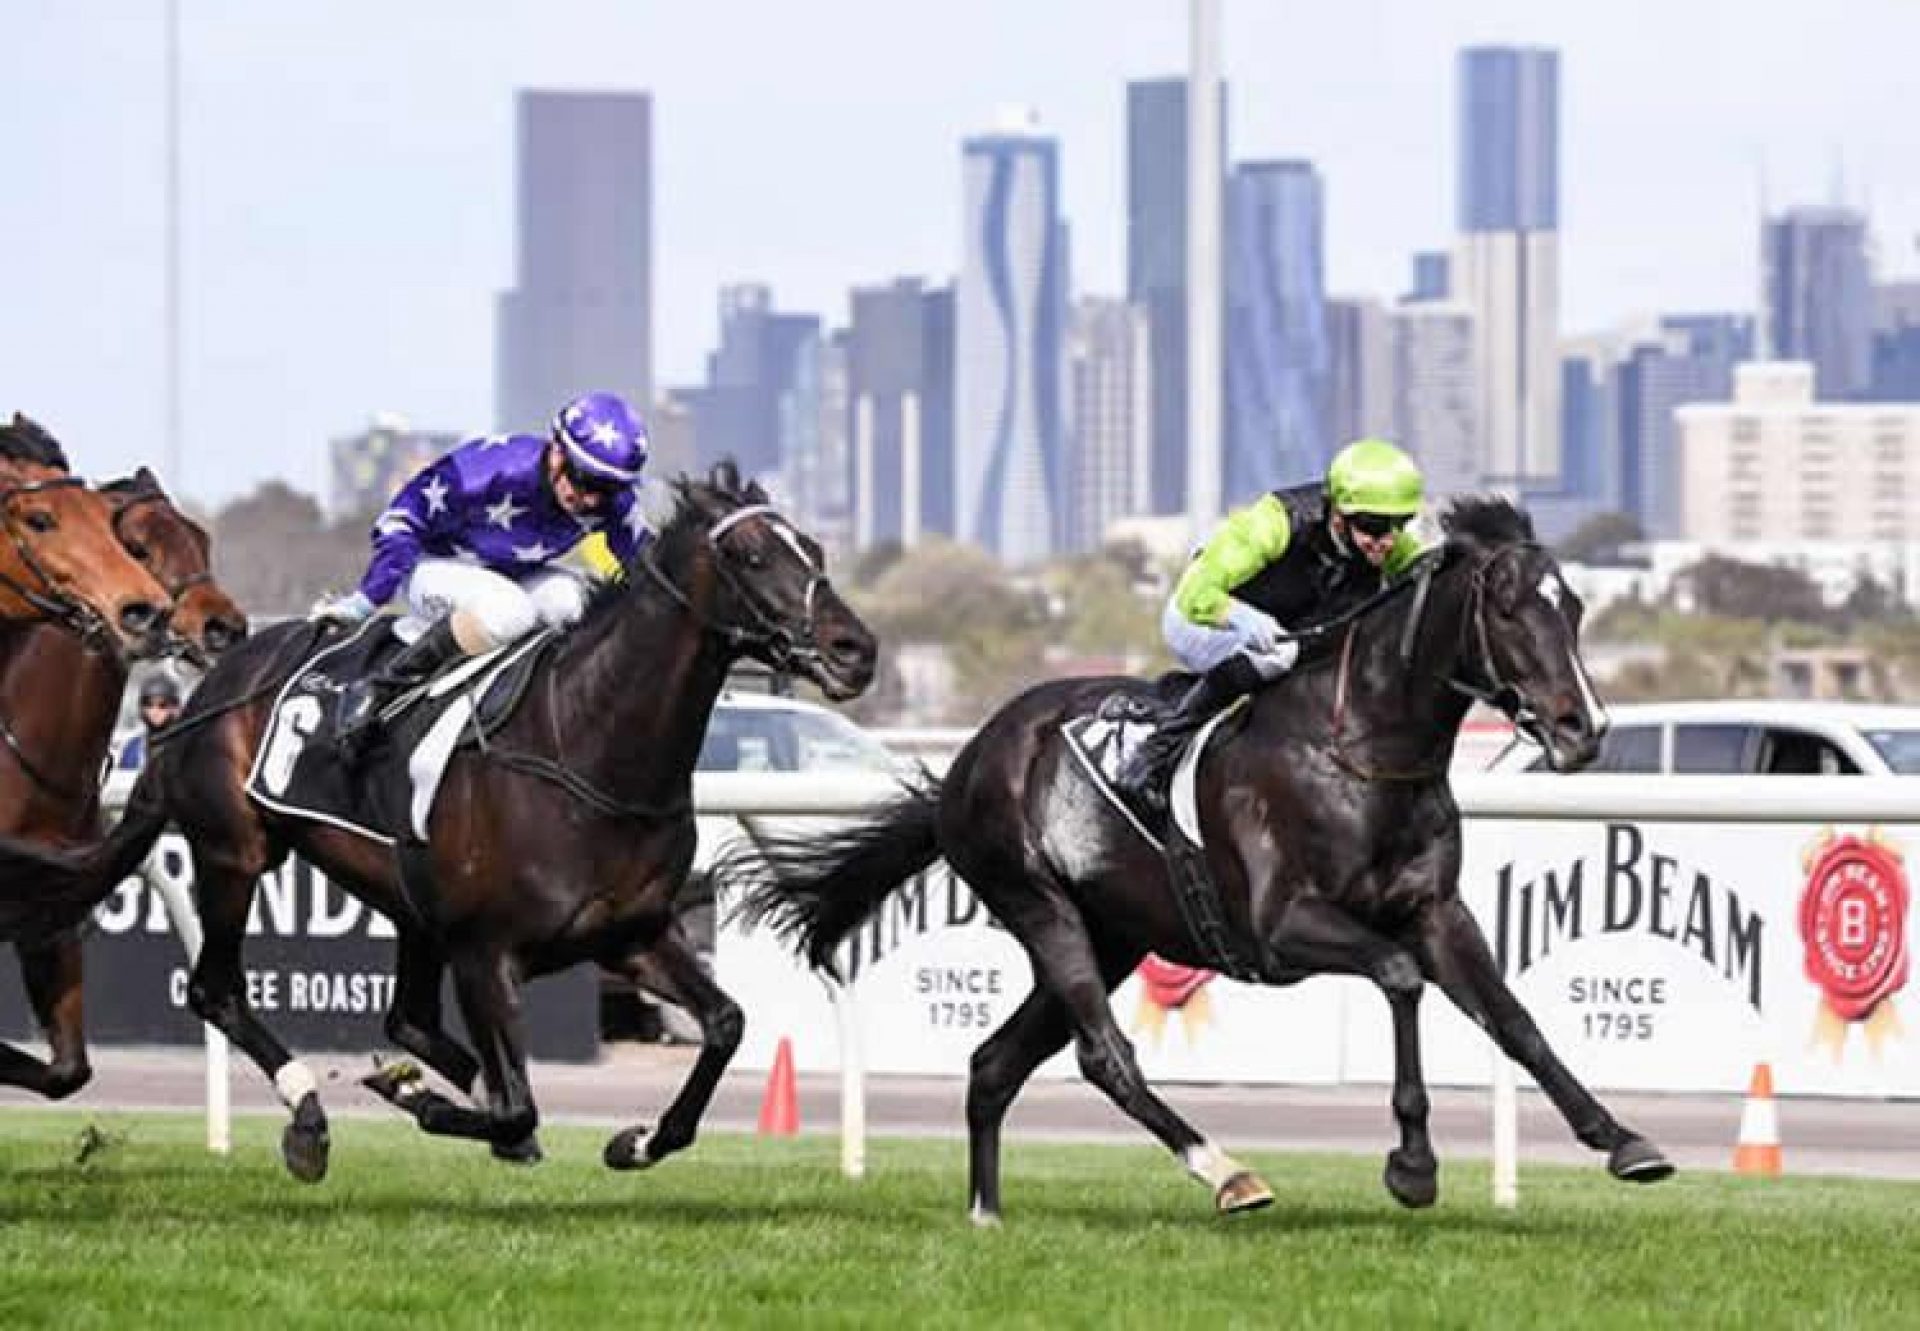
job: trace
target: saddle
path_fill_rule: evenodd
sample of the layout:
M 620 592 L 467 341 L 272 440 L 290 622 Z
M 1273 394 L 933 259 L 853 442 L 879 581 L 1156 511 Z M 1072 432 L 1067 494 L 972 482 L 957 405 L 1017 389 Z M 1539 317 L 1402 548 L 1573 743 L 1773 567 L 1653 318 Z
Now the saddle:
M 276 699 L 245 787 L 250 798 L 272 811 L 341 827 L 386 845 L 424 841 L 433 798 L 454 752 L 483 744 L 511 719 L 556 635 L 544 629 L 494 652 L 450 663 L 424 682 L 401 693 L 383 710 L 381 734 L 362 759 L 349 763 L 337 742 L 337 702 L 346 686 L 380 668 L 401 647 L 388 619 L 379 617 L 342 638 L 329 639 L 292 674 Z

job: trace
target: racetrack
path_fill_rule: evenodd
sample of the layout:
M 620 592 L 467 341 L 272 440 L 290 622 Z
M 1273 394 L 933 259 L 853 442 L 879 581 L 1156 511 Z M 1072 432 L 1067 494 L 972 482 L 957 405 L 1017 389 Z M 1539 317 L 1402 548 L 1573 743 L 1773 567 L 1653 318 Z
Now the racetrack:
M 1208 1195 L 1148 1144 L 1124 1148 L 1014 1141 L 1006 1162 L 1007 1224 L 983 1233 L 964 1220 L 964 1150 L 955 1140 L 879 1142 L 869 1179 L 839 1178 L 832 1142 L 716 1135 L 649 1174 L 613 1174 L 597 1164 L 602 1133 L 575 1127 L 548 1130 L 549 1162 L 532 1171 L 494 1164 L 471 1144 L 422 1139 L 400 1123 L 341 1122 L 331 1177 L 307 1188 L 280 1173 L 271 1118 L 243 1116 L 230 1160 L 205 1154 L 187 1117 L 38 1111 L 7 1115 L 0 1165 L 0 1322 L 8 1326 L 529 1326 L 844 1325 L 927 1326 L 1454 1325 L 1908 1326 L 1920 1312 L 1920 1290 L 1907 1271 L 1917 1187 L 1906 1183 L 1686 1175 L 1654 1189 L 1614 1183 L 1595 1170 L 1528 1169 L 1519 1212 L 1490 1208 L 1483 1165 L 1453 1166 L 1441 1206 L 1419 1214 L 1399 1210 L 1377 1186 L 1377 1162 L 1337 1156 L 1245 1154 L 1277 1187 L 1276 1207 L 1228 1221 L 1213 1216 Z M 97 1128 L 82 1160 L 80 1125 Z
M 1162 1087 L 1168 1099 L 1228 1149 L 1349 1152 L 1381 1158 L 1395 1141 L 1386 1086 L 1332 1088 L 1175 1086 Z M 1920 1103 L 1797 1098 L 1780 1102 L 1782 1133 L 1789 1172 L 1920 1180 Z M 547 1121 L 609 1124 L 656 1120 L 684 1078 L 694 1051 L 684 1046 L 614 1045 L 598 1065 L 539 1064 L 533 1071 L 534 1092 Z M 1603 1095 L 1619 1117 L 1653 1138 L 1685 1169 L 1727 1169 L 1740 1119 L 1740 1097 L 1715 1096 Z M 102 1107 L 190 1109 L 203 1103 L 202 1061 L 187 1052 L 96 1050 L 96 1080 L 70 1106 L 75 1115 Z M 1011 1140 L 1150 1142 L 1144 1133 L 1083 1083 L 1035 1081 L 1013 1108 L 1008 1130 Z M 946 1079 L 888 1077 L 870 1081 L 868 1117 L 874 1135 L 949 1136 L 964 1132 L 962 1081 Z M 1443 1161 L 1485 1158 L 1490 1152 L 1490 1119 L 1486 1092 L 1440 1089 L 1432 1091 L 1434 1137 Z M 1601 1167 L 1597 1158 L 1574 1142 L 1543 1097 L 1520 1094 L 1521 1164 L 1553 1162 Z M 393 1112 L 353 1083 L 370 1065 L 366 1058 L 310 1058 L 332 1113 L 390 1116 Z M 765 1082 L 761 1074 L 736 1072 L 724 1080 L 707 1123 L 717 1130 L 752 1131 Z M 799 1077 L 801 1124 L 806 1133 L 834 1131 L 839 1121 L 837 1077 Z M 264 1079 L 236 1055 L 231 1084 L 236 1108 L 278 1109 Z M 38 1103 L 9 1091 L 0 1105 L 31 1107 Z

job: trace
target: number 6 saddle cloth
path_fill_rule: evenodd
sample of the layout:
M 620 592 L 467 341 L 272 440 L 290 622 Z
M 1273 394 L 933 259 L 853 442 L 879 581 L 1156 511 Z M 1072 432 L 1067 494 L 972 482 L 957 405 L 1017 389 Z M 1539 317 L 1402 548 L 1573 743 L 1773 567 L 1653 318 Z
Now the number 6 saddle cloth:
M 382 732 L 357 762 L 349 763 L 337 737 L 338 700 L 345 686 L 379 668 L 401 646 L 386 616 L 369 621 L 344 638 L 325 644 L 292 675 L 277 697 L 245 787 L 250 798 L 267 810 L 343 828 L 385 845 L 424 841 L 435 796 L 453 753 L 484 743 L 510 719 L 556 634 L 544 629 L 488 654 L 456 660 L 431 679 L 400 694 L 382 713 Z

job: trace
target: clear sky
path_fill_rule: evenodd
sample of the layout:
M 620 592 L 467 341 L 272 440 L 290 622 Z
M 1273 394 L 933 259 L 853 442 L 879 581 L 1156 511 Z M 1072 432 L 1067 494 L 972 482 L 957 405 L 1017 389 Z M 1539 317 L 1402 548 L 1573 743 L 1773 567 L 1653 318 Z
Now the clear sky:
M 438 429 L 490 427 L 494 298 L 512 273 L 512 92 L 521 87 L 649 90 L 655 98 L 656 381 L 692 383 L 716 334 L 716 289 L 725 280 L 769 280 L 781 305 L 844 319 L 848 286 L 907 273 L 946 278 L 959 255 L 959 140 L 1008 102 L 1031 103 L 1060 140 L 1077 291 L 1111 294 L 1124 286 L 1124 80 L 1180 72 L 1186 59 L 1186 5 L 1160 0 L 183 0 L 186 490 L 219 501 L 274 475 L 319 491 L 325 441 L 388 409 Z M 1920 214 L 1913 89 L 1920 84 L 1920 5 L 1909 0 L 1609 0 L 1223 0 L 1233 155 L 1311 157 L 1327 179 L 1329 284 L 1336 292 L 1398 293 L 1411 250 L 1447 244 L 1453 226 L 1454 52 L 1479 41 L 1544 43 L 1562 50 L 1563 309 L 1569 333 L 1660 309 L 1751 308 L 1761 170 L 1775 204 L 1845 198 L 1869 209 L 1885 274 L 1913 271 Z M 103 475 L 162 458 L 162 5 L 159 0 L 8 0 L 0 9 L 0 198 L 0 407 L 37 414 L 68 442 L 83 468 Z

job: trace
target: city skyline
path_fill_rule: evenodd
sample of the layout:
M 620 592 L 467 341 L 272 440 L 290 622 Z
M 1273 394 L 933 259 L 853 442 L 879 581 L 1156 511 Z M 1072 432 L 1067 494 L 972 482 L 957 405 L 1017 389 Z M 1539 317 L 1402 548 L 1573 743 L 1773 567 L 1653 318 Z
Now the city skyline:
M 518 88 L 608 88 L 650 93 L 656 115 L 656 384 L 689 384 L 716 338 L 713 293 L 730 281 L 763 280 L 791 307 L 843 322 L 850 288 L 914 272 L 937 284 L 953 272 L 951 146 L 1007 100 L 1032 101 L 1063 145 L 1063 214 L 1074 226 L 1076 291 L 1124 292 L 1125 83 L 1182 72 L 1185 56 L 1183 5 L 1062 3 L 1039 25 L 1010 3 L 910 16 L 847 0 L 805 14 L 738 4 L 706 16 L 664 6 L 557 3 L 536 16 L 426 3 L 396 15 L 368 2 L 271 16 L 219 0 L 186 0 L 183 26 L 186 489 L 222 500 L 276 474 L 318 490 L 327 440 L 380 409 L 401 411 L 423 428 L 480 429 L 494 399 L 489 303 L 511 281 L 512 95 Z M 1653 311 L 1753 308 L 1759 283 L 1755 235 L 1763 164 L 1773 206 L 1828 200 L 1838 161 L 1880 244 L 1882 277 L 1907 274 L 1920 203 L 1894 115 L 1920 18 L 1910 6 L 1861 4 L 1814 28 L 1629 4 L 1595 15 L 1497 3 L 1462 12 L 1388 0 L 1311 18 L 1243 3 L 1225 5 L 1225 74 L 1234 157 L 1308 157 L 1328 182 L 1328 292 L 1391 295 L 1412 251 L 1444 245 L 1452 229 L 1455 156 L 1451 85 L 1455 51 L 1480 41 L 1542 44 L 1563 52 L 1563 332 L 1580 332 Z M 62 431 L 89 469 L 106 472 L 159 456 L 161 419 L 159 24 L 83 4 L 9 14 L 0 29 L 19 58 L 0 137 L 16 200 L 0 238 L 11 301 L 34 314 L 0 335 L 8 399 Z M 894 61 L 875 61 L 820 39 L 851 24 Z M 993 45 L 990 34 L 1018 18 L 1035 41 Z M 456 29 L 467 50 L 457 68 L 438 56 Z M 87 78 L 66 77 L 78 49 Z M 758 39 L 737 40 L 743 13 Z

